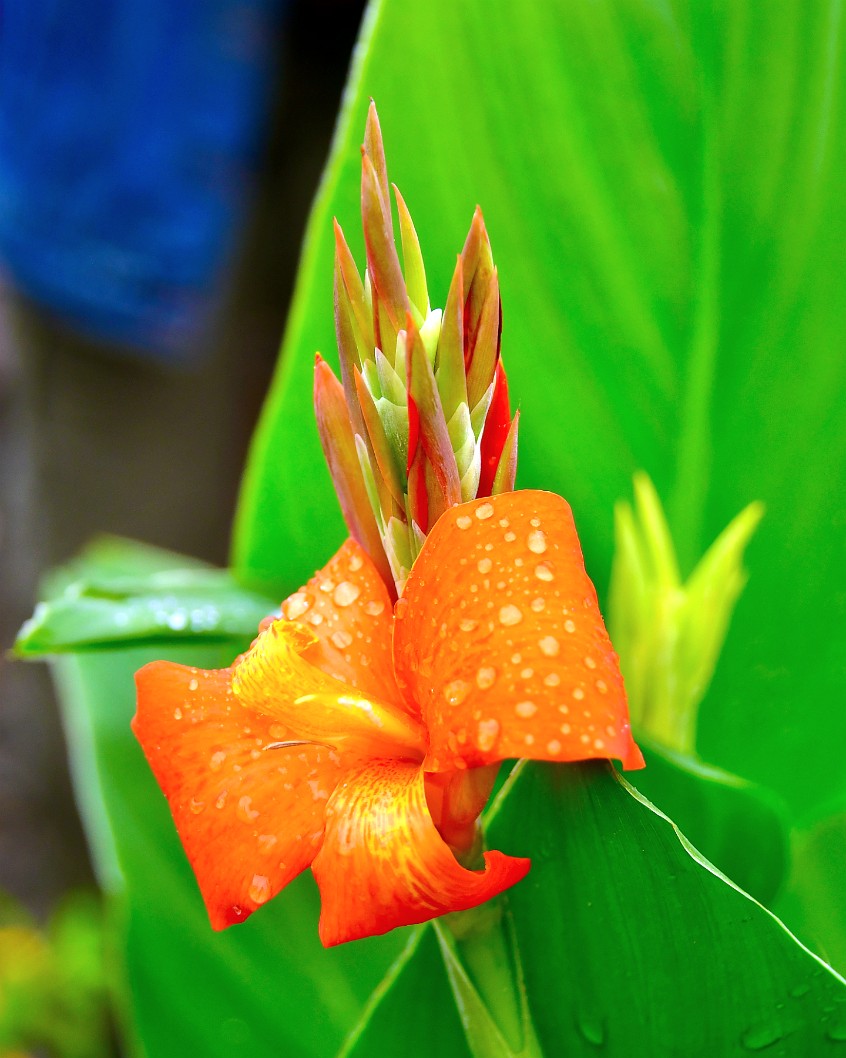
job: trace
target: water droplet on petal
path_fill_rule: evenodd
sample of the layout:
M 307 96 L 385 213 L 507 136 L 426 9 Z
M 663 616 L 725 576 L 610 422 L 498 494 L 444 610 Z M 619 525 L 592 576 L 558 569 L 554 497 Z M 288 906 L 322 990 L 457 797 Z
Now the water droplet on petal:
M 528 534 L 527 541 L 527 545 L 530 551 L 536 554 L 543 554 L 547 548 L 547 544 L 545 535 L 540 529 L 535 529 Z
M 493 746 L 499 734 L 500 726 L 497 720 L 493 719 L 486 719 L 479 721 L 477 728 L 476 744 L 479 750 L 483 752 L 489 751 Z
M 471 619 L 465 618 L 460 620 L 459 627 L 461 631 L 470 632 L 475 630 L 478 626 L 478 621 Z
M 456 524 L 458 528 L 464 530 L 469 528 L 472 524 L 472 520 L 469 516 L 465 515 L 460 515 L 456 520 Z
M 205 809 L 205 802 L 194 798 L 192 798 L 189 803 L 190 810 L 194 815 L 199 814 Z
M 562 746 L 561 742 L 556 739 L 552 739 L 547 745 L 547 750 L 550 754 L 555 755 L 561 752 Z
M 538 597 L 531 602 L 530 606 L 533 612 L 537 613 L 542 612 L 545 608 L 545 601 L 542 597 Z
M 476 681 L 479 688 L 484 689 L 490 688 L 494 683 L 496 679 L 496 670 L 491 667 L 480 667 L 477 673 Z
M 403 619 L 406 615 L 408 608 L 408 600 L 404 598 L 400 598 L 395 605 L 395 618 L 399 620 Z
M 174 710 L 174 720 L 178 720 L 182 719 L 183 714 L 181 708 L 177 707 Z
M 223 751 L 217 751 L 211 755 L 209 763 L 210 768 L 216 771 L 220 769 L 226 760 L 226 753 Z
M 584 690 L 580 687 L 575 687 L 572 692 L 572 697 L 577 700 L 581 701 L 585 698 L 585 694 Z
M 515 705 L 515 712 L 519 717 L 527 719 L 535 715 L 537 711 L 537 707 L 534 702 L 528 701 L 521 701 Z
M 549 673 L 544 679 L 544 684 L 549 687 L 556 687 L 560 685 L 561 680 L 560 676 L 556 673 Z
M 516 539 L 516 535 L 513 531 L 509 531 L 504 534 L 504 540 L 509 543 L 514 541 Z
M 477 519 L 482 520 L 490 519 L 494 513 L 494 506 L 490 503 L 484 503 L 475 509 L 475 514 Z
M 489 558 L 481 558 L 477 564 L 478 571 L 483 574 L 486 574 L 490 572 L 492 568 L 492 560 Z
M 352 604 L 358 597 L 360 593 L 360 588 L 355 584 L 349 581 L 341 581 L 335 588 L 333 594 L 333 599 L 336 605 L 340 607 L 346 607 Z
M 374 600 L 367 603 L 364 608 L 365 613 L 371 616 L 379 616 L 384 612 L 385 606 L 384 602 L 380 600 Z
M 324 618 L 322 614 L 316 611 L 308 614 L 307 621 L 314 626 L 318 626 L 323 623 Z
M 288 620 L 295 620 L 306 612 L 311 605 L 309 597 L 303 592 L 297 592 L 288 598 L 282 606 L 283 614 Z
M 196 691 L 199 686 L 199 682 L 195 677 L 189 681 L 188 687 L 189 691 Z
M 466 699 L 471 690 L 471 685 L 463 680 L 456 680 L 449 683 L 444 687 L 443 692 L 445 698 L 450 705 L 457 706 Z
M 259 816 L 259 811 L 252 809 L 252 798 L 246 794 L 239 799 L 236 811 L 238 818 L 243 822 L 250 823 Z
M 584 659 L 584 662 L 587 668 L 592 669 L 596 669 L 597 665 L 596 661 L 590 656 L 586 656 Z
M 248 894 L 255 903 L 260 905 L 268 901 L 271 895 L 271 888 L 269 880 L 266 876 L 255 874 L 248 889 Z
M 561 733 L 565 735 L 569 735 L 571 731 L 571 724 L 565 723 L 560 726 Z
M 545 636 L 539 640 L 539 647 L 542 653 L 549 657 L 554 657 L 558 655 L 560 651 L 560 645 L 557 639 L 552 636 Z
M 535 567 L 535 576 L 540 580 L 546 582 L 551 582 L 554 578 L 554 574 L 548 565 L 541 563 Z
M 575 622 L 571 619 L 567 619 L 564 623 L 564 628 L 566 632 L 571 634 L 576 631 L 576 626 Z
M 607 693 L 608 688 L 606 682 L 600 679 L 596 681 L 596 687 L 599 692 L 603 694 Z
M 345 649 L 351 645 L 353 641 L 352 635 L 345 630 L 337 629 L 330 637 L 332 642 L 337 648 L 342 650 Z
M 350 557 L 349 564 L 349 568 L 351 572 L 357 572 L 363 567 L 363 560 L 360 554 L 355 553 Z
M 499 615 L 499 620 L 502 625 L 507 626 L 512 626 L 518 624 L 522 619 L 522 613 L 519 608 L 512 604 L 508 604 L 500 608 Z
M 272 834 L 262 834 L 264 835 L 259 835 L 257 840 L 259 852 L 264 855 L 269 854 L 278 842 L 277 836 Z

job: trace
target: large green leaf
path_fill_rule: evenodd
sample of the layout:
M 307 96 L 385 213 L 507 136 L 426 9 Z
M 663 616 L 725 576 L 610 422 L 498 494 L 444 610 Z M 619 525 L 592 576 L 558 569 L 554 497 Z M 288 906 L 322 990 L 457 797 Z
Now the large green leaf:
M 664 749 L 640 738 L 640 744 L 647 762 L 647 768 L 630 776 L 631 784 L 668 814 L 683 833 L 706 857 L 746 892 L 769 907 L 784 883 L 789 864 L 788 836 L 783 807 L 769 791 L 698 761 Z
M 700 0 L 574 0 L 492 6 L 484 0 L 384 0 L 374 3 L 326 178 L 315 207 L 279 372 L 255 443 L 241 503 L 235 557 L 243 575 L 286 587 L 298 582 L 334 549 L 343 533 L 310 416 L 313 351 L 333 355 L 331 217 L 337 214 L 360 261 L 363 255 L 357 218 L 359 151 L 368 98 L 378 101 L 391 171 L 414 215 L 428 266 L 433 302 L 441 303 L 475 203 L 483 205 L 499 267 L 505 316 L 504 355 L 521 418 L 521 483 L 559 490 L 572 501 L 591 572 L 603 588 L 610 567 L 613 501 L 628 493 L 632 471 L 645 468 L 669 503 L 673 534 L 686 566 L 748 501 L 762 499 L 768 514 L 749 550 L 751 578 L 701 717 L 701 754 L 727 770 L 773 787 L 799 812 L 830 799 L 842 784 L 846 710 L 831 710 L 846 677 L 846 653 L 834 645 L 846 634 L 846 541 L 838 509 L 846 465 L 846 426 L 841 412 L 846 379 L 842 326 L 846 297 L 846 123 L 843 119 L 843 25 L 839 0 L 711 3 Z
M 681 835 L 676 828 L 606 764 L 597 762 L 581 765 L 528 765 L 517 770 L 495 805 L 489 827 L 490 844 L 514 854 L 532 855 L 532 868 L 527 878 L 509 893 L 534 1019 L 545 1055 L 583 1056 L 601 1052 L 611 1058 L 712 1056 L 726 1058 L 769 1049 L 783 1058 L 817 1058 L 846 1053 L 846 988 L 842 979 L 799 945 L 776 918 L 719 874 Z M 380 1043 L 374 1053 L 427 1054 L 415 1036 L 405 1044 L 400 1010 L 417 983 L 436 975 L 435 952 L 420 945 L 390 977 L 362 1035 Z M 413 1005 L 415 1019 L 424 1017 L 432 986 L 420 990 Z M 440 1007 L 428 1007 L 433 1022 L 440 1018 Z

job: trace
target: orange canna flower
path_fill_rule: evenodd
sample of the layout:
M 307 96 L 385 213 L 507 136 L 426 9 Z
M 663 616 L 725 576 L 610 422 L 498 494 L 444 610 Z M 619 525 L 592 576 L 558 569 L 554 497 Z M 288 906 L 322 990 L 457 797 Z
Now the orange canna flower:
M 623 681 L 584 566 L 570 508 L 557 494 L 520 490 L 474 500 L 449 508 L 431 528 L 395 606 L 380 572 L 359 544 L 349 539 L 322 570 L 282 605 L 282 619 L 266 621 L 252 647 L 226 670 L 204 671 L 165 662 L 151 663 L 138 673 L 138 711 L 132 725 L 168 801 L 215 929 L 244 920 L 310 865 L 321 893 L 320 938 L 328 946 L 474 907 L 520 881 L 529 869 L 529 859 L 485 851 L 483 869 L 469 869 L 476 851 L 476 820 L 487 799 L 498 762 L 516 757 L 561 762 L 613 757 L 632 768 L 644 763 L 630 731 Z

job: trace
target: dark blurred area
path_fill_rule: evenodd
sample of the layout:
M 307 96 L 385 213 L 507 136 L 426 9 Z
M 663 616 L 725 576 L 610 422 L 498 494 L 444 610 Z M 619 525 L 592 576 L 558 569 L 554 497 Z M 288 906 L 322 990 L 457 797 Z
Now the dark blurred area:
M 0 645 L 5 651 L 32 610 L 40 576 L 100 532 L 123 534 L 225 565 L 240 471 L 277 355 L 308 209 L 324 164 L 363 4 L 360 0 L 42 0 L 5 4 L 0 49 Z M 65 891 L 93 881 L 67 774 L 60 724 L 45 666 L 0 661 L 0 885 L 42 918 Z

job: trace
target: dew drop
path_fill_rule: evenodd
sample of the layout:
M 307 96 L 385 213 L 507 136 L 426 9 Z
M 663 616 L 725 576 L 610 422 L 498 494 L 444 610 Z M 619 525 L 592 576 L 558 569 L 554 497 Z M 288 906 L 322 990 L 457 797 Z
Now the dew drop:
M 499 615 L 499 620 L 502 625 L 507 626 L 513 626 L 519 623 L 522 619 L 522 613 L 519 608 L 512 604 L 508 604 L 500 608 Z
M 196 815 L 200 814 L 205 809 L 205 802 L 202 801 L 195 798 L 192 798 L 189 803 L 189 807 L 191 812 Z
M 547 750 L 550 754 L 555 755 L 561 752 L 562 746 L 561 742 L 556 739 L 552 739 L 547 745 Z
M 337 629 L 330 637 L 332 642 L 337 648 L 342 650 L 348 648 L 353 642 L 353 636 L 345 630 Z
M 552 636 L 545 636 L 539 640 L 539 647 L 542 653 L 548 657 L 554 657 L 558 655 L 560 651 L 560 645 L 557 639 Z
M 484 689 L 490 688 L 495 683 L 496 677 L 496 670 L 492 667 L 480 667 L 476 676 L 476 681 L 479 688 Z
M 564 628 L 566 632 L 571 634 L 576 632 L 576 626 L 575 622 L 571 619 L 567 619 L 564 623 Z
M 188 687 L 189 691 L 196 691 L 199 686 L 199 682 L 195 677 L 189 681 Z
M 545 608 L 545 600 L 540 597 L 534 599 L 530 605 L 533 612 L 537 613 L 542 612 Z
M 472 688 L 470 684 L 463 680 L 456 680 L 450 682 L 444 687 L 443 692 L 445 698 L 450 705 L 455 706 L 459 705 L 466 699 Z
M 475 509 L 475 514 L 477 519 L 482 520 L 490 519 L 494 513 L 494 506 L 490 503 L 484 503 Z
M 537 707 L 533 701 L 521 701 L 515 705 L 515 713 L 520 717 L 526 719 L 530 718 L 535 715 L 537 711 Z
M 308 596 L 303 592 L 297 592 L 289 597 L 283 605 L 283 612 L 285 617 L 289 620 L 295 620 L 306 612 L 310 606 L 310 601 Z
M 211 757 L 209 763 L 210 768 L 215 771 L 220 770 L 226 759 L 226 753 L 223 751 L 216 751 Z
M 224 790 L 218 797 L 215 802 L 215 807 L 219 810 L 223 808 L 225 804 L 228 795 L 228 791 Z
M 554 578 L 554 574 L 548 565 L 541 563 L 535 567 L 535 576 L 540 580 L 546 582 L 551 582 Z
M 493 719 L 480 720 L 477 727 L 476 745 L 480 751 L 487 752 L 492 748 L 499 734 L 500 726 L 497 720 Z
M 258 835 L 258 850 L 263 855 L 269 854 L 278 843 L 277 835 L 269 834 Z
M 173 715 L 175 720 L 179 720 L 182 719 L 183 715 L 181 708 L 175 707 Z
M 399 620 L 404 618 L 408 609 L 408 600 L 404 598 L 400 598 L 395 605 L 395 618 Z
M 527 541 L 527 545 L 530 551 L 536 554 L 543 554 L 547 548 L 547 544 L 545 534 L 539 529 L 535 529 L 528 534 Z
M 489 558 L 483 558 L 478 561 L 477 566 L 478 571 L 483 574 L 486 574 L 490 572 L 492 568 L 492 560 Z
M 246 794 L 239 799 L 236 811 L 238 818 L 243 822 L 250 823 L 259 816 L 259 811 L 252 809 L 252 798 Z
M 783 1038 L 784 1034 L 780 1026 L 776 1025 L 753 1027 L 742 1034 L 741 1043 L 744 1048 L 751 1051 L 760 1051 L 771 1046 Z
M 571 724 L 565 723 L 560 726 L 560 730 L 563 735 L 569 735 L 571 732 Z
M 534 674 L 534 670 L 530 667 L 527 667 L 521 670 L 520 675 L 523 680 L 527 680 L 531 679 Z
M 594 740 L 594 748 L 599 751 L 605 750 L 605 742 L 601 739 L 598 738 Z
M 595 659 L 590 656 L 585 656 L 584 663 L 586 667 L 592 670 L 596 669 L 597 665 Z
M 510 524 L 508 518 L 503 518 L 499 520 L 499 526 L 502 528 L 508 528 Z
M 261 905 L 267 902 L 271 895 L 271 888 L 269 880 L 266 876 L 255 874 L 252 879 L 248 892 L 249 897 L 257 904 Z
M 575 687 L 572 692 L 572 697 L 576 700 L 580 701 L 584 700 L 585 696 L 584 690 L 580 687 Z
M 468 618 L 460 619 L 459 626 L 460 630 L 466 632 L 474 631 L 478 626 L 478 621 Z
M 349 568 L 351 572 L 357 572 L 363 567 L 363 560 L 360 554 L 354 553 L 349 560 Z
M 599 679 L 596 682 L 596 687 L 598 691 L 602 694 L 606 694 L 608 689 L 606 681 Z
M 365 613 L 371 616 L 379 616 L 384 612 L 385 606 L 384 602 L 380 600 L 374 600 L 365 604 L 364 609 Z
M 549 687 L 556 687 L 560 685 L 561 680 L 560 676 L 556 673 L 549 673 L 544 679 L 544 684 Z
M 341 581 L 335 588 L 333 594 L 333 599 L 336 605 L 340 607 L 346 607 L 352 604 L 358 597 L 360 593 L 360 587 L 349 581 Z
M 504 534 L 504 540 L 509 543 L 514 541 L 516 539 L 516 535 L 513 531 L 509 531 Z
M 314 626 L 318 626 L 323 623 L 324 618 L 322 614 L 316 611 L 310 613 L 307 618 L 308 622 Z

